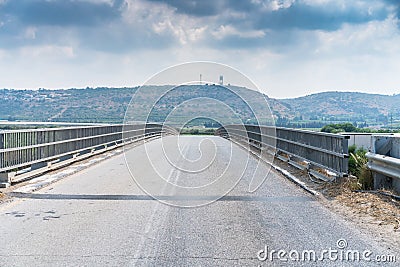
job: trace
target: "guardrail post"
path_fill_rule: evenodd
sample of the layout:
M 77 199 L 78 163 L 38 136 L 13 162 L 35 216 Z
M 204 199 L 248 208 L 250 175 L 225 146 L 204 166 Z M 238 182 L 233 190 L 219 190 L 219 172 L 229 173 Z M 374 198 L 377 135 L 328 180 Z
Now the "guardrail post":
M 0 133 L 0 149 L 4 149 L 4 143 L 5 135 L 2 133 Z
M 2 186 L 3 187 L 7 187 L 11 184 L 13 176 L 14 178 L 16 174 L 16 172 L 8 172 L 6 173 L 0 173 L 0 183 Z
M 342 140 L 342 144 L 343 152 L 344 157 L 342 161 L 342 175 L 340 176 L 345 176 L 347 177 L 349 172 L 348 168 L 349 158 L 349 149 L 348 151 L 349 143 L 350 136 L 345 136 L 344 140 L 343 138 Z

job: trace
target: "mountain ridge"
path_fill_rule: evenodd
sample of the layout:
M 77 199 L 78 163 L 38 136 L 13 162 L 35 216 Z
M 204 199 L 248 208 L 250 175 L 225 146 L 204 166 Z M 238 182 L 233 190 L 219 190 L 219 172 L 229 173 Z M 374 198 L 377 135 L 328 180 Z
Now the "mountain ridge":
M 400 110 L 400 94 L 393 95 L 375 94 L 359 92 L 328 91 L 295 98 L 281 99 L 277 101 L 286 106 L 289 110 L 287 115 L 292 117 L 299 114 L 310 117 L 319 117 L 321 120 L 323 117 L 336 116 L 344 116 L 353 117 L 360 120 L 365 119 L 373 119 L 374 115 L 379 119 L 380 117 L 385 116 L 392 115 L 398 118 Z
M 122 122 L 126 108 L 132 96 L 139 87 L 110 88 L 105 87 L 98 88 L 70 89 L 46 90 L 48 89 L 29 90 L 0 89 L 0 120 L 21 120 L 77 122 L 103 122 L 118 123 Z M 391 122 L 400 120 L 400 94 L 389 95 L 358 92 L 327 91 L 294 98 L 279 99 L 266 97 L 272 112 L 276 120 L 296 122 L 318 121 L 324 124 L 337 121 L 346 121 L 362 123 L 366 125 L 386 125 Z M 250 95 L 255 92 L 244 88 L 234 87 Z M 149 94 L 154 94 L 149 85 Z

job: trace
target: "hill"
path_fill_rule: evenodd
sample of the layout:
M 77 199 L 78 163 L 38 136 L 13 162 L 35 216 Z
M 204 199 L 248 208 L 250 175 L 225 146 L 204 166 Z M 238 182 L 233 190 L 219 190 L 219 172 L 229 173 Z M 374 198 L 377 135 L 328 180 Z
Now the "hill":
M 179 113 L 173 117 L 175 123 L 184 123 L 189 119 L 200 115 L 204 116 L 217 117 L 227 123 L 234 123 L 235 118 L 228 116 L 229 110 L 220 103 L 229 103 L 230 107 L 239 116 L 241 120 L 248 121 L 254 120 L 251 109 L 237 95 L 241 95 L 250 102 L 252 109 L 266 110 L 265 102 L 256 101 L 264 96 L 259 93 L 245 88 L 231 86 L 229 90 L 218 85 L 184 85 L 176 88 L 167 93 L 171 86 L 146 86 L 138 91 L 138 87 L 130 88 L 96 88 L 57 90 L 10 90 L 6 89 L 0 90 L 0 120 L 21 121 L 89 122 L 122 123 L 128 106 L 133 96 L 137 97 L 131 107 L 134 112 L 130 117 L 134 120 L 146 120 L 146 116 L 151 115 L 151 121 L 163 121 L 169 113 L 175 110 L 179 105 Z M 193 98 L 199 98 L 195 101 L 185 102 Z M 162 94 L 162 99 L 157 101 Z M 216 101 L 209 100 L 214 98 Z M 147 114 L 151 110 L 151 114 Z
M 0 119 L 5 120 L 49 121 L 70 122 L 105 122 L 116 123 L 121 122 L 125 113 L 125 109 L 131 98 L 136 88 L 88 88 L 84 89 L 52 90 L 8 90 L 6 89 L 0 90 Z
M 372 94 L 353 92 L 323 92 L 302 97 L 289 99 L 281 99 L 276 101 L 287 108 L 278 115 L 293 120 L 304 120 L 327 121 L 334 122 L 343 121 L 367 123 L 369 125 L 386 125 L 391 122 L 391 118 L 395 123 L 400 117 L 400 95 L 386 95 Z M 277 109 L 273 107 L 272 109 Z
M 0 120 L 56 121 L 67 122 L 97 122 L 122 123 L 127 106 L 138 87 L 132 88 L 96 88 L 53 90 L 14 90 L 4 89 L 0 90 Z M 318 127 L 331 122 L 356 122 L 360 125 L 387 125 L 393 120 L 395 125 L 400 118 L 400 95 L 384 95 L 349 92 L 325 92 L 297 98 L 285 99 L 279 99 L 267 98 L 277 124 L 282 126 L 307 127 L 314 125 Z M 234 95 L 222 90 L 218 85 L 198 86 L 184 86 L 158 104 L 160 111 L 164 115 L 173 110 L 176 105 L 194 96 L 210 97 L 225 102 L 232 103 L 232 108 L 244 118 L 251 119 L 250 112 L 244 103 L 236 99 Z M 223 115 L 218 105 L 203 102 L 196 103 L 187 103 L 179 114 L 201 114 L 205 113 Z M 137 110 L 144 109 L 148 100 L 153 98 L 160 94 L 166 88 L 161 86 L 147 86 L 135 106 Z M 232 91 L 246 96 L 246 99 L 260 99 L 256 92 L 244 88 L 231 86 Z M 263 109 L 264 103 L 255 100 L 250 106 Z

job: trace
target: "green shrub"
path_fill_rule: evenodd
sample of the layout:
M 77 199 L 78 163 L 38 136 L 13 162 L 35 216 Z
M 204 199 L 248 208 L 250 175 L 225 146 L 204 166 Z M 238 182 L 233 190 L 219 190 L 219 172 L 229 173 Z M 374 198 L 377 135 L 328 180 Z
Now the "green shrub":
M 373 176 L 371 170 L 370 171 L 366 164 L 361 168 L 359 182 L 364 190 L 372 190 L 374 185 Z
M 361 186 L 362 189 L 368 190 L 373 188 L 373 178 L 372 174 L 367 165 L 368 161 L 366 157 L 367 150 L 363 148 L 359 148 L 357 149 L 355 145 L 349 147 L 349 152 L 350 156 L 348 164 L 349 168 L 349 173 L 357 177 L 358 178 L 358 182 Z
M 321 132 L 333 133 L 348 132 L 357 132 L 358 128 L 353 125 L 352 123 L 340 123 L 338 124 L 329 124 L 324 126 L 321 130 Z
M 365 155 L 367 151 L 365 149 L 361 148 L 356 149 L 356 147 L 354 146 L 350 146 L 349 149 L 350 158 L 349 159 L 349 170 L 350 174 L 354 175 L 358 177 L 359 177 L 361 170 L 362 166 L 367 164 L 367 159 Z

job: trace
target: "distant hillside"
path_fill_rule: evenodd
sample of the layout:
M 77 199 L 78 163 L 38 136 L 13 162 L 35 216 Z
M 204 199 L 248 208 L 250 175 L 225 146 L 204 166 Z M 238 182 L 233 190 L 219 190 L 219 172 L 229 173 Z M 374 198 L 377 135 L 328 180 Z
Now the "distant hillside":
M 48 90 L 0 90 L 0 119 L 5 120 L 51 121 L 72 122 L 122 122 L 126 107 L 130 100 L 136 88 L 98 88 L 94 89 L 88 88 L 86 89 Z
M 57 90 L 10 90 L 4 89 L 0 90 L 0 120 L 58 121 L 67 122 L 99 122 L 122 123 L 126 109 L 137 88 L 96 88 Z M 267 98 L 278 125 L 289 126 L 309 127 L 314 124 L 316 128 L 331 122 L 344 121 L 356 122 L 365 125 L 386 125 L 392 122 L 399 124 L 400 114 L 400 95 L 393 96 L 350 92 L 325 92 L 292 99 L 279 99 Z M 232 107 L 244 118 L 251 118 L 248 108 L 231 94 L 224 92 L 216 85 L 206 86 L 187 86 L 160 102 L 159 107 L 163 114 L 179 103 L 195 95 L 208 96 L 226 102 L 232 103 Z M 193 105 L 187 104 L 181 114 L 202 114 L 205 110 L 210 114 L 218 114 L 223 115 L 215 104 L 198 103 Z M 137 105 L 145 107 L 147 100 L 158 95 L 164 88 L 148 86 Z M 230 87 L 235 91 L 245 95 L 249 99 L 259 99 L 254 91 L 238 87 Z M 250 105 L 261 109 L 264 103 L 257 101 Z
M 386 95 L 372 94 L 353 92 L 323 92 L 302 97 L 290 99 L 283 99 L 277 100 L 278 106 L 282 105 L 286 108 L 278 115 L 288 118 L 292 120 L 296 119 L 309 120 L 334 121 L 366 122 L 369 124 L 376 124 L 380 125 L 389 123 L 392 118 L 394 122 L 400 119 L 400 94 L 390 96 Z M 271 107 L 275 110 L 277 108 Z
M 326 92 L 322 93 L 314 94 L 298 98 L 280 100 L 281 103 L 289 105 L 292 112 L 297 113 L 295 112 L 305 115 L 311 115 L 321 113 L 334 116 L 341 115 L 355 115 L 378 114 L 376 113 L 385 114 L 392 112 L 398 112 L 400 109 L 400 95 L 389 96 L 385 95 L 371 94 L 351 92 Z
M 249 122 L 255 119 L 251 110 L 236 94 L 243 95 L 250 103 L 252 109 L 267 110 L 265 103 L 257 100 L 265 98 L 260 93 L 240 87 L 230 86 L 229 90 L 218 85 L 182 85 L 166 94 L 165 93 L 172 86 L 146 86 L 136 94 L 139 87 L 131 88 L 95 88 L 59 90 L 0 90 L 0 120 L 54 121 L 61 122 L 91 122 L 122 123 L 124 118 L 127 107 L 135 93 L 137 98 L 133 106 L 135 110 L 130 118 L 134 120 L 147 120 L 146 115 L 151 115 L 150 119 L 154 121 L 163 121 L 169 113 L 173 111 L 175 107 L 180 106 L 179 113 L 174 115 L 173 119 L 177 122 L 183 123 L 197 116 L 204 116 L 217 117 L 231 123 L 236 122 L 234 117 L 228 118 L 230 111 L 220 103 L 229 103 L 231 109 L 238 115 L 240 120 Z M 193 98 L 199 98 L 197 101 L 184 102 Z M 211 98 L 218 101 L 211 101 L 206 98 Z M 156 101 L 163 94 L 161 101 Z M 149 110 L 152 110 L 151 114 L 147 114 Z M 157 102 L 154 108 L 152 105 Z

